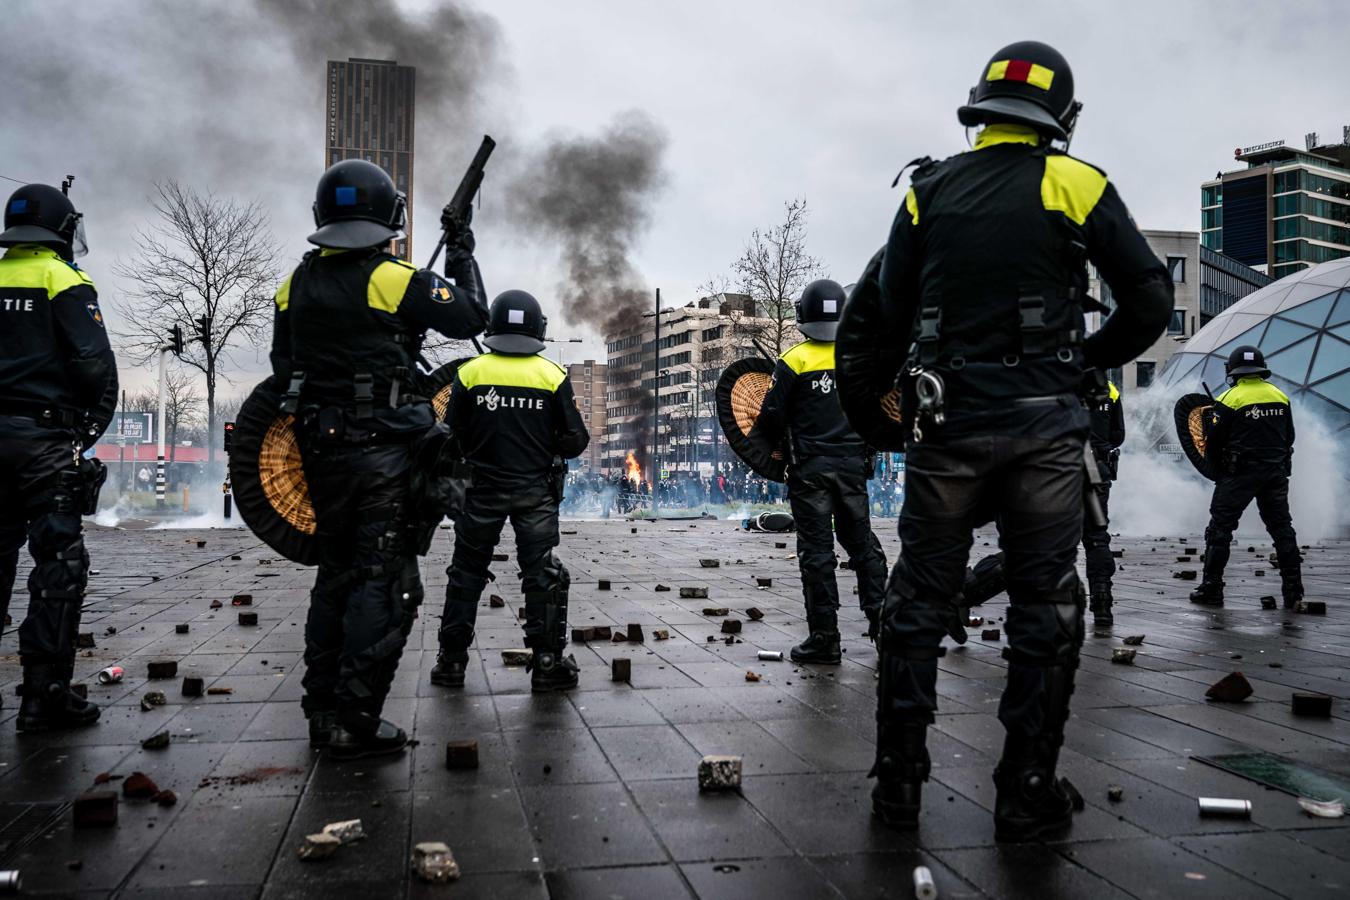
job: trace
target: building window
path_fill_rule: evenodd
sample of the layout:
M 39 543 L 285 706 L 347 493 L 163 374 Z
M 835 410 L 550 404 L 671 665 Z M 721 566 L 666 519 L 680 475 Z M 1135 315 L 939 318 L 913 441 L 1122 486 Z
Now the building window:
M 1174 308 L 1172 314 L 1166 334 L 1173 336 L 1180 336 L 1185 334 L 1185 328 L 1186 310 L 1183 308 Z
M 1135 363 L 1136 371 L 1136 386 L 1141 389 L 1147 388 L 1153 383 L 1156 367 L 1156 362 L 1152 361 L 1138 361 Z
M 1174 283 L 1185 283 L 1186 279 L 1186 257 L 1182 256 L 1168 256 L 1167 259 L 1168 268 Z

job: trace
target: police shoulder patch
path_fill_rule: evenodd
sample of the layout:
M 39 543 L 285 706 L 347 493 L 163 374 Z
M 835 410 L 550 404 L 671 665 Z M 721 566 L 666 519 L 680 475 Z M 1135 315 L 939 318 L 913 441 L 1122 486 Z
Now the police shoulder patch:
M 438 275 L 432 273 L 430 280 L 430 295 L 432 300 L 437 303 L 448 304 L 454 302 L 456 299 L 453 292 L 452 286 Z
M 102 327 L 104 323 L 100 308 L 96 302 L 90 301 L 85 304 L 88 313 L 95 323 Z

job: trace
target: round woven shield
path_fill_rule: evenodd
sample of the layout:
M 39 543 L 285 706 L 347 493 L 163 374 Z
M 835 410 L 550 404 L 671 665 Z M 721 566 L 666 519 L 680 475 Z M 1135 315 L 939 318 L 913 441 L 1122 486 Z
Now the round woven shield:
M 474 357 L 466 357 L 446 363 L 424 377 L 424 386 L 425 396 L 429 397 L 436 415 L 437 421 L 444 422 L 448 411 L 450 397 L 456 371 L 464 363 Z
M 759 436 L 753 434 L 753 429 L 761 410 L 763 402 L 772 384 L 773 362 L 762 358 L 748 358 L 733 363 L 723 371 L 716 388 L 716 404 L 719 422 L 731 448 L 754 472 L 772 481 L 783 482 L 786 478 L 786 453 L 781 445 L 771 446 Z
M 1206 394 L 1192 393 L 1182 396 L 1177 402 L 1174 409 L 1174 420 L 1180 445 L 1184 453 L 1200 474 L 1212 481 L 1217 479 L 1217 471 L 1212 461 L 1207 458 L 1207 437 L 1205 429 L 1206 421 L 1215 402 Z
M 883 254 L 880 250 L 872 259 L 851 292 L 842 312 L 836 339 L 836 376 L 841 406 L 850 424 L 870 447 L 883 451 L 904 451 L 907 434 L 902 425 L 901 396 L 895 385 L 904 362 L 904 348 L 910 343 L 896 323 L 890 321 L 881 301 L 879 275 Z
M 274 378 L 269 378 L 256 387 L 242 405 L 237 418 L 229 464 L 231 483 L 235 504 L 248 527 L 272 549 L 288 559 L 307 565 L 316 565 L 319 559 L 316 520 L 302 466 L 300 450 L 292 425 L 294 417 L 279 412 L 281 397 Z

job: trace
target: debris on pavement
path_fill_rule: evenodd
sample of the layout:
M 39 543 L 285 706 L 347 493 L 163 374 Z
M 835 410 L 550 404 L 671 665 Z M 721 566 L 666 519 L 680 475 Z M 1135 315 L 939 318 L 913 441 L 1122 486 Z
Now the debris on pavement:
M 304 861 L 315 861 L 325 859 L 333 855 L 342 844 L 341 839 L 325 832 L 307 835 L 297 854 L 298 858 Z
M 1277 599 L 1272 595 L 1268 595 L 1260 597 L 1260 607 L 1264 610 L 1273 610 L 1277 608 Z
M 1305 601 L 1298 602 L 1295 608 L 1295 612 L 1316 615 L 1326 615 L 1326 605 L 1324 601 Z
M 1251 801 L 1243 799 L 1213 798 L 1201 797 L 1197 801 L 1201 817 L 1241 818 L 1250 819 L 1252 807 Z
M 680 587 L 680 599 L 707 599 L 708 595 L 708 587 Z
M 745 682 L 760 682 L 762 677 L 761 675 L 751 670 L 747 670 L 745 674 Z
M 251 606 L 253 602 L 253 595 L 246 593 L 241 593 L 233 596 L 231 602 L 233 606 Z
M 94 827 L 103 827 L 116 825 L 118 817 L 118 794 L 113 791 L 89 791 L 77 798 L 72 805 L 73 823 L 75 828 Z
M 529 664 L 532 659 L 533 651 L 527 648 L 523 649 L 509 649 L 501 651 L 502 660 L 504 665 L 509 666 L 523 666 Z
M 233 688 L 226 686 L 213 686 L 206 689 L 206 694 L 210 696 L 231 695 L 233 694 Z
M 1132 665 L 1137 654 L 1137 650 L 1127 647 L 1122 647 L 1118 648 L 1113 648 L 1111 661 L 1112 663 Z
M 742 630 L 742 622 L 738 619 L 726 619 L 721 624 L 721 632 L 724 634 L 739 634 Z
M 1108 800 L 1112 802 L 1120 802 L 1123 798 L 1123 787 L 1116 785 L 1108 786 L 1107 793 Z
M 1141 646 L 1146 636 L 1141 634 L 1139 635 L 1130 635 L 1123 638 L 1122 643 L 1127 646 Z
M 171 741 L 170 731 L 164 730 L 153 735 L 141 741 L 141 745 L 142 749 L 151 750 L 157 750 L 169 748 Z
M 240 612 L 238 615 L 238 624 L 241 626 L 256 626 L 258 623 L 258 612 Z
M 1241 672 L 1232 672 L 1212 685 L 1206 692 L 1206 698 L 1213 701 L 1229 703 L 1239 703 L 1251 696 L 1254 691 L 1250 683 Z
M 204 690 L 204 679 L 200 677 L 190 676 L 185 676 L 183 679 L 181 692 L 184 697 L 197 697 L 201 696 Z
M 489 608 L 504 608 L 506 605 L 505 599 L 500 596 L 492 593 L 489 597 Z
M 1181 570 L 1173 573 L 1173 577 L 1181 580 L 1192 581 L 1197 579 L 1197 570 Z
M 142 772 L 137 771 L 133 773 L 124 780 L 122 786 L 122 794 L 128 798 L 141 799 L 148 799 L 159 793 L 160 789 L 153 780 Z
M 628 623 L 626 627 L 626 637 L 629 642 L 645 643 L 642 625 L 638 623 Z
M 661 641 L 668 640 L 670 636 L 668 629 L 653 629 L 653 636 L 654 640 Z
M 185 622 L 183 623 L 178 623 L 175 627 L 175 632 L 178 634 L 187 634 L 190 630 L 190 624 Z
M 167 701 L 165 694 L 161 691 L 148 691 L 142 698 L 140 702 L 140 706 L 143 711 L 149 711 L 155 707 L 165 705 Z
M 360 818 L 329 823 L 322 828 L 323 833 L 334 836 L 343 844 L 349 844 L 362 839 L 366 836 Z
M 467 739 L 466 740 L 448 741 L 446 748 L 446 768 L 453 771 L 478 769 L 479 765 L 478 744 L 477 740 Z
M 607 625 L 603 626 L 594 626 L 594 638 L 600 641 L 611 640 L 612 636 L 612 627 Z
M 167 679 L 176 677 L 178 665 L 176 661 L 153 661 L 148 664 L 148 679 L 153 680 Z
M 750 607 L 745 610 L 747 618 L 753 621 L 760 621 L 765 617 L 765 613 L 756 607 Z
M 912 878 L 916 900 L 937 900 L 938 892 L 931 872 L 928 867 L 920 865 L 913 870 Z
M 1291 712 L 1296 716 L 1327 718 L 1331 716 L 1332 699 L 1330 695 L 1308 692 L 1294 692 L 1291 698 Z
M 779 651 L 759 650 L 756 657 L 761 661 L 783 661 L 783 652 Z
M 729 615 L 729 607 L 706 607 L 702 609 L 702 615 L 709 617 L 721 617 Z
M 703 792 L 714 792 L 740 789 L 741 785 L 743 762 L 742 757 L 731 755 L 707 755 L 700 760 L 698 771 L 698 780 L 699 790 Z
M 99 683 L 105 685 L 120 682 L 124 674 L 124 669 L 120 666 L 109 666 L 99 671 L 96 676 Z
M 422 842 L 414 846 L 412 856 L 412 867 L 415 874 L 424 881 L 431 883 L 443 883 L 456 880 L 460 877 L 460 868 L 454 858 L 448 845 L 442 842 Z
M 702 568 L 719 568 L 721 564 L 719 559 L 701 558 L 698 562 Z
M 627 658 L 614 658 L 611 662 L 611 680 L 615 682 L 628 683 L 631 679 L 631 659 Z
M 1343 818 L 1345 814 L 1345 802 L 1339 799 L 1328 801 L 1324 801 L 1308 798 L 1299 797 L 1297 801 L 1299 806 L 1306 812 L 1315 817 L 1336 819 Z
M 999 628 L 992 628 L 990 629 L 983 629 L 981 632 L 981 639 L 985 641 L 999 641 L 1001 637 L 1001 632 Z

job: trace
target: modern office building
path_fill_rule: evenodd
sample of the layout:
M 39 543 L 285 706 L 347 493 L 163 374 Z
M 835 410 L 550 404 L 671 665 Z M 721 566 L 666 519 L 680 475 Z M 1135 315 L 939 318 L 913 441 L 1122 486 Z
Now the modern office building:
M 1172 357 L 1184 347 L 1185 343 L 1211 320 L 1244 297 L 1270 283 L 1270 277 L 1204 246 L 1197 232 L 1145 230 L 1143 234 L 1154 253 L 1165 262 L 1173 280 L 1175 293 L 1173 315 L 1165 334 L 1128 366 L 1109 373 L 1112 380 L 1122 391 L 1147 388 Z M 1093 270 L 1091 293 L 1113 308 L 1114 300 L 1108 287 Z M 1100 326 L 1100 314 L 1089 315 L 1088 327 L 1090 331 Z
M 586 451 L 574 462 L 575 468 L 588 473 L 598 474 L 603 471 L 603 447 L 606 428 L 607 364 L 588 359 L 580 363 L 568 364 L 566 369 L 574 391 L 576 403 L 591 438 Z
M 325 167 L 346 159 L 363 159 L 377 164 L 387 172 L 407 198 L 405 237 L 395 241 L 394 254 L 410 261 L 413 229 L 414 94 L 416 69 L 391 61 L 352 58 L 346 61 L 327 61 Z
M 1168 396 L 1202 389 L 1202 382 L 1216 393 L 1225 385 L 1224 361 L 1237 346 L 1251 344 L 1260 348 L 1272 373 L 1272 381 L 1293 399 L 1296 424 L 1301 417 L 1316 416 L 1342 438 L 1350 434 L 1350 258 L 1303 269 L 1256 291 L 1218 316 L 1171 358 L 1170 365 L 1159 375 L 1158 383 L 1168 389 Z
M 705 476 L 734 458 L 716 421 L 715 387 L 723 369 L 732 361 L 758 353 L 752 342 L 757 339 L 770 352 L 776 348 L 767 335 L 778 333 L 775 320 L 757 315 L 754 301 L 748 295 L 725 293 L 699 299 L 684 306 L 661 309 L 659 353 L 656 347 L 655 313 L 646 313 L 632 330 L 606 336 L 608 357 L 606 426 L 602 466 L 606 474 L 624 471 L 627 454 L 633 452 L 644 464 L 650 457 L 655 426 L 656 463 L 663 472 L 696 470 Z M 794 324 L 788 321 L 781 340 L 783 350 L 802 339 Z M 650 479 L 649 465 L 644 465 L 643 479 Z
M 1306 134 L 1303 151 L 1278 141 L 1235 150 L 1235 158 L 1247 167 L 1218 175 L 1202 184 L 1202 239 L 1204 246 L 1279 278 L 1316 264 L 1350 256 L 1350 126 L 1344 126 L 1340 143 L 1323 143 L 1316 133 Z

